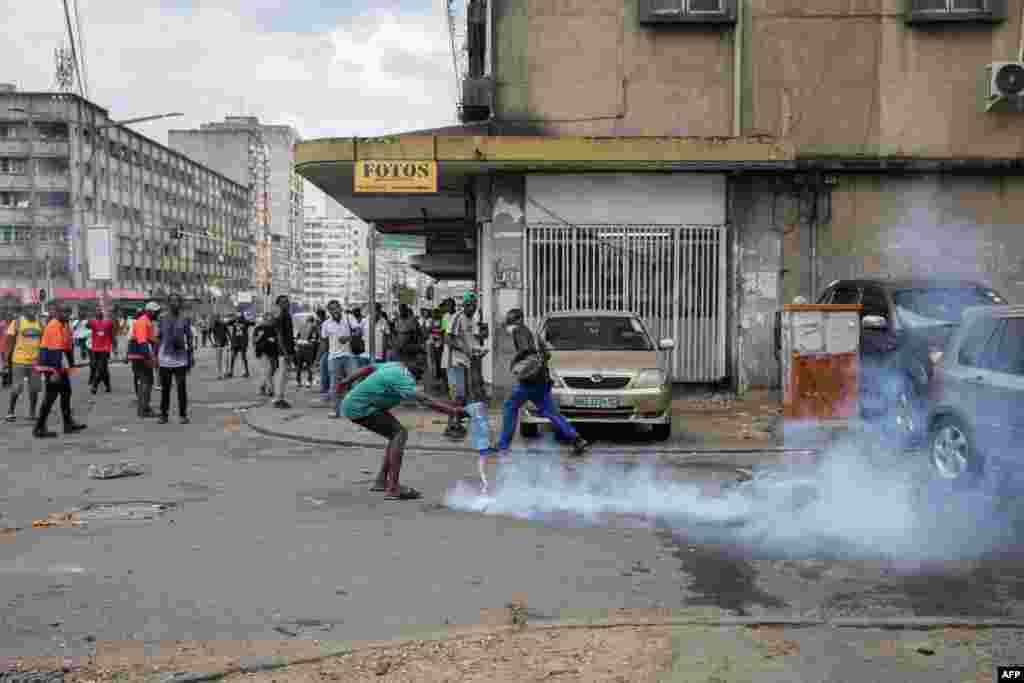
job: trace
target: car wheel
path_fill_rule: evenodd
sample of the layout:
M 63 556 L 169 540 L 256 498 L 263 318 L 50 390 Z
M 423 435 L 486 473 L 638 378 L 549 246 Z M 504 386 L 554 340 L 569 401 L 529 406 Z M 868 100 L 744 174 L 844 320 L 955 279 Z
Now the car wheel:
M 667 441 L 671 435 L 672 427 L 671 423 L 667 423 L 665 424 L 658 424 L 652 425 L 651 435 L 654 440 L 659 441 Z
M 539 435 L 539 426 L 531 423 L 521 423 L 520 428 L 521 436 L 526 439 L 536 439 Z
M 961 419 L 954 417 L 944 417 L 939 419 L 932 431 L 928 452 L 932 471 L 940 478 L 952 481 L 968 481 L 976 479 L 982 474 L 983 460 L 977 450 L 973 432 Z

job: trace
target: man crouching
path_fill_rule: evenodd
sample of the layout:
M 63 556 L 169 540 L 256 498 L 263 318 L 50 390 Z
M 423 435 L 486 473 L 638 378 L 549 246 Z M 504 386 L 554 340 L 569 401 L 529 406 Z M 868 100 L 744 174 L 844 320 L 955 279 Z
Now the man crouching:
M 464 418 L 467 414 L 462 407 L 451 402 L 435 400 L 417 390 L 416 381 L 408 368 L 401 362 L 375 364 L 358 370 L 338 383 L 338 395 L 342 395 L 346 388 L 358 382 L 346 395 L 341 406 L 342 415 L 359 426 L 385 437 L 388 441 L 382 465 L 371 491 L 384 491 L 388 500 L 412 500 L 421 498 L 422 494 L 414 488 L 400 486 L 399 479 L 408 432 L 390 411 L 404 400 L 413 400 L 432 409 L 456 418 Z

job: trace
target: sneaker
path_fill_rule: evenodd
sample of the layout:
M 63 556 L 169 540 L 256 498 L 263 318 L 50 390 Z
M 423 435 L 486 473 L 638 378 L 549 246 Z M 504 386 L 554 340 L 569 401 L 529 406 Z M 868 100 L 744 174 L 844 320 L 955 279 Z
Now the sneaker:
M 167 424 L 169 420 L 167 416 L 166 415 L 162 415 L 158 418 L 157 422 L 160 424 Z
M 11 423 L 15 422 L 17 418 L 16 417 L 14 413 L 10 413 L 5 418 L 6 422 Z
M 274 407 L 281 409 L 289 409 L 292 407 L 291 404 L 284 400 L 275 400 L 273 403 Z
M 188 416 L 184 416 L 180 418 L 180 424 L 185 425 L 190 424 L 190 419 Z
M 86 424 L 76 423 L 72 422 L 72 423 L 64 427 L 64 432 L 67 434 L 75 433 L 86 429 Z
M 98 392 L 98 387 L 96 386 L 92 386 L 91 389 L 91 394 L 96 395 Z
M 244 372 L 243 378 L 249 378 L 251 377 L 250 373 L 246 372 L 245 374 Z
M 33 436 L 37 438 L 57 438 L 57 433 L 47 430 L 43 430 L 33 429 Z

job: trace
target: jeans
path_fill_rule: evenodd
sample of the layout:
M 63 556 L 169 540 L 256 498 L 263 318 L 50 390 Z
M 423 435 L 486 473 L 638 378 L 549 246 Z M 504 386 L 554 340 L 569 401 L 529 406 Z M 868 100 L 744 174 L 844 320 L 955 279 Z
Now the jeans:
M 108 392 L 111 391 L 111 381 L 109 367 L 110 352 L 94 351 L 92 356 L 91 369 L 92 367 L 91 380 L 91 384 L 93 388 L 98 388 L 101 383 L 104 385 Z
M 45 394 L 41 408 L 37 418 L 36 430 L 41 432 L 46 429 L 47 419 L 55 401 L 59 398 L 64 427 L 67 429 L 74 423 L 71 412 L 72 388 L 69 378 L 66 374 L 46 376 Z
M 177 384 L 178 413 L 180 417 L 186 417 L 188 404 L 187 395 L 187 379 L 188 369 L 184 367 L 176 367 L 172 368 L 163 367 L 159 368 L 161 387 L 160 415 L 167 418 L 169 412 L 171 388 L 172 381 Z
M 330 385 L 331 383 L 330 395 L 336 398 L 335 413 L 339 418 L 341 415 L 341 405 L 344 395 L 336 395 L 336 386 L 339 381 L 355 371 L 359 368 L 359 358 L 351 354 L 345 354 L 340 357 L 330 359 Z
M 285 401 L 285 391 L 287 384 L 288 377 L 293 370 L 293 364 L 289 356 L 284 356 L 279 359 L 280 368 L 276 378 L 275 387 L 275 401 Z
M 530 401 L 536 406 L 540 414 L 550 421 L 560 436 L 568 440 L 574 440 L 579 437 L 577 432 L 558 410 L 553 401 L 551 393 L 552 386 L 548 384 L 525 384 L 517 383 L 514 387 L 511 395 L 504 403 L 503 426 L 497 449 L 501 450 L 509 448 L 518 422 L 519 412 L 525 402 Z
M 449 385 L 454 391 L 454 399 L 460 401 L 466 400 L 466 392 L 467 368 L 463 367 L 451 367 L 447 369 L 447 380 Z

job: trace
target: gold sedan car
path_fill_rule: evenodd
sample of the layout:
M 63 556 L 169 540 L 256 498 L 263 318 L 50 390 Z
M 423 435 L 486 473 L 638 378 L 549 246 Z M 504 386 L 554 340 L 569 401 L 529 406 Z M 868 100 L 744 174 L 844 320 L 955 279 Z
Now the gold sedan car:
M 675 347 L 673 339 L 664 339 L 655 344 L 639 316 L 625 312 L 603 311 L 572 311 L 552 314 L 543 319 L 538 329 L 538 336 L 545 341 L 551 352 L 551 373 L 554 384 L 553 397 L 563 416 L 573 423 L 601 423 L 641 425 L 650 430 L 656 439 L 665 440 L 670 436 L 672 424 L 671 406 L 672 390 L 669 378 L 661 367 L 662 353 Z M 535 437 L 546 419 L 536 414 L 532 404 L 527 404 L 521 422 L 521 434 L 527 438 Z

